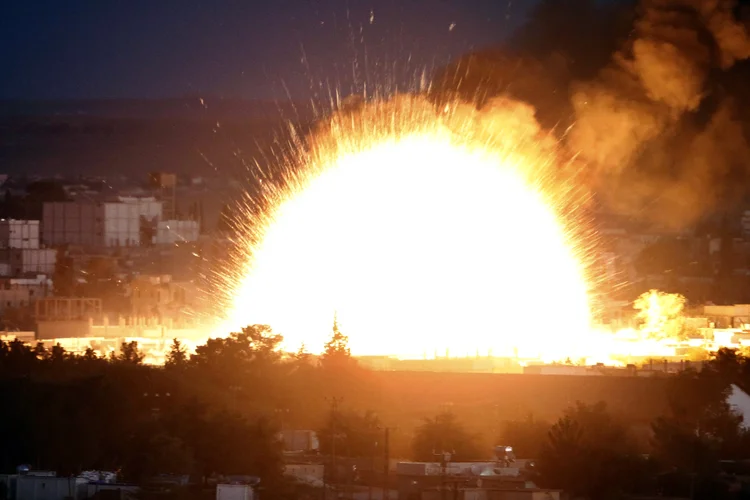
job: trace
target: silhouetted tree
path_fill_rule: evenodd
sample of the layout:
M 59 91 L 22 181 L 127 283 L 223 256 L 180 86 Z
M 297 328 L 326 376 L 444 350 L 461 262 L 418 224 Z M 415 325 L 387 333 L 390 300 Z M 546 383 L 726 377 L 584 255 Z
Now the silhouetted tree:
M 114 359 L 119 362 L 137 365 L 142 363 L 145 358 L 145 354 L 140 350 L 137 341 L 133 341 L 129 342 L 122 342 L 120 352 Z
M 647 473 L 648 467 L 626 430 L 625 426 L 610 415 L 605 404 L 587 405 L 579 402 L 568 410 L 549 430 L 548 439 L 541 449 L 538 459 L 539 481 L 543 486 L 563 489 L 571 495 L 591 499 L 615 498 L 624 494 L 639 493 L 641 489 L 648 490 L 651 476 Z
M 181 439 L 172 435 L 159 425 L 145 424 L 138 429 L 133 437 L 131 444 L 133 451 L 128 457 L 128 462 L 124 464 L 124 472 L 130 480 L 140 481 L 147 480 L 159 474 L 190 474 L 195 469 L 195 462 L 192 449 Z
M 9 342 L 0 341 L 0 370 L 15 376 L 26 375 L 32 372 L 39 359 L 40 348 L 37 346 L 33 348 L 19 340 L 16 339 Z
M 239 401 L 267 402 L 283 392 L 283 380 L 282 375 L 287 369 L 281 362 L 280 344 L 283 338 L 266 325 L 253 325 L 245 328 L 239 333 L 232 333 L 228 337 L 209 339 L 204 345 L 196 347 L 196 353 L 190 357 L 189 366 L 207 392 L 206 397 L 217 398 L 216 403 L 231 404 L 235 410 Z M 220 394 L 216 394 L 216 389 L 220 389 Z
M 321 367 L 331 369 L 338 369 L 352 366 L 357 362 L 352 358 L 348 344 L 349 338 L 341 332 L 339 328 L 337 318 L 334 319 L 331 338 L 324 344 L 324 351 L 320 359 Z
M 728 348 L 720 348 L 717 352 L 712 354 L 708 363 L 704 364 L 704 372 L 700 374 L 701 378 L 713 377 L 720 389 L 724 389 L 730 384 L 735 384 L 741 387 L 750 387 L 750 360 L 737 350 Z M 692 377 L 697 374 L 691 373 Z
M 382 446 L 382 431 L 378 417 L 372 412 L 361 413 L 352 411 L 331 413 L 324 427 L 319 430 L 320 450 L 322 454 L 330 454 L 335 439 L 337 452 L 340 456 L 355 457 L 370 457 L 374 456 L 378 443 Z
M 87 347 L 85 350 L 84 354 L 82 355 L 82 359 L 86 361 L 91 361 L 98 360 L 100 359 L 97 354 L 91 347 Z
M 476 460 L 486 458 L 490 455 L 490 451 L 483 452 L 479 447 L 477 437 L 469 433 L 458 421 L 457 417 L 451 412 L 440 412 L 435 418 L 425 418 L 423 422 L 416 430 L 412 443 L 413 458 L 418 461 L 435 461 L 435 453 L 451 452 L 453 460 L 460 461 Z
M 186 347 L 176 338 L 174 338 L 169 351 L 166 356 L 165 363 L 165 367 L 170 368 L 181 368 L 187 365 L 188 359 L 188 352 Z
M 741 376 L 744 358 L 728 350 L 719 352 L 702 372 L 690 371 L 672 379 L 670 386 L 669 411 L 666 415 L 656 418 L 652 425 L 653 434 L 652 443 L 653 454 L 668 481 L 663 487 L 667 495 L 688 495 L 692 492 L 696 498 L 725 498 L 727 487 L 721 479 L 721 460 L 745 460 L 750 458 L 750 433 L 742 427 L 742 417 L 734 412 L 727 401 L 730 391 L 730 383 Z
M 512 446 L 516 457 L 523 458 L 537 458 L 540 454 L 542 448 L 546 442 L 551 425 L 549 423 L 535 419 L 532 414 L 523 420 L 505 421 L 495 442 L 500 445 L 508 445 Z
M 190 358 L 190 362 L 197 366 L 206 366 L 215 368 L 226 367 L 234 369 L 248 368 L 252 364 L 272 364 L 280 360 L 281 354 L 278 349 L 283 339 L 281 335 L 275 334 L 269 325 L 253 325 L 243 328 L 241 333 L 232 333 L 229 337 L 209 339 L 204 345 L 198 347 L 195 354 Z
M 47 358 L 49 362 L 58 365 L 62 364 L 68 358 L 68 354 L 64 348 L 57 342 L 47 353 Z
M 290 373 L 294 373 L 303 376 L 307 376 L 317 368 L 313 363 L 313 357 L 306 349 L 306 347 L 303 343 L 297 351 L 291 355 L 291 368 Z

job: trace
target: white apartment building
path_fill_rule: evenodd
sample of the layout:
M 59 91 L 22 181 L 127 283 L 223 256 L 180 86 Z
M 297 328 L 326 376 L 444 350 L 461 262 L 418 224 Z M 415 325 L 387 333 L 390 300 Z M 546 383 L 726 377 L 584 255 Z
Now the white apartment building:
M 57 250 L 53 248 L 27 248 L 25 249 L 10 249 L 8 257 L 9 271 L 10 275 L 16 276 L 32 274 L 38 274 L 50 275 L 54 274 L 57 257 Z M 2 272 L 2 267 L 0 267 L 0 272 Z
M 39 248 L 39 234 L 40 222 L 35 220 L 0 219 L 0 248 L 5 249 L 32 249 Z
M 103 246 L 110 247 L 120 247 L 139 246 L 141 243 L 140 239 L 141 217 L 141 209 L 139 205 L 135 203 L 129 203 L 115 202 L 115 203 L 102 203 L 104 224 L 103 239 L 104 243 Z

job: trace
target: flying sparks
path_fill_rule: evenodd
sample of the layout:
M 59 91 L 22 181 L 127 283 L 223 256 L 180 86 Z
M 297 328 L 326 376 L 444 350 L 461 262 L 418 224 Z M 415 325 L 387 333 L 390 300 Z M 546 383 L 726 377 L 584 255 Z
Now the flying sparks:
M 249 199 L 238 223 L 238 257 L 220 279 L 227 301 L 226 322 L 220 330 L 228 333 L 250 324 L 268 324 L 283 335 L 289 349 L 304 344 L 315 350 L 328 338 L 335 313 L 354 354 L 393 354 L 403 357 L 486 353 L 556 359 L 577 355 L 585 348 L 590 327 L 589 282 L 586 275 L 585 248 L 577 241 L 579 218 L 574 214 L 582 200 L 556 156 L 556 143 L 539 132 L 531 110 L 517 103 L 497 101 L 480 111 L 468 105 L 454 104 L 437 111 L 434 105 L 423 98 L 399 97 L 340 111 L 320 126 L 286 163 L 284 180 L 266 186 L 261 202 Z

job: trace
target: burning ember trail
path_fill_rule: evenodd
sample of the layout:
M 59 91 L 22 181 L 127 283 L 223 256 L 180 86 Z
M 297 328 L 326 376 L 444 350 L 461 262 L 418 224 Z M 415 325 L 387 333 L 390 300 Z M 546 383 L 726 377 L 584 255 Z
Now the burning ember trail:
M 261 203 L 249 199 L 238 225 L 240 252 L 231 271 L 220 277 L 228 305 L 224 334 L 251 324 L 268 324 L 283 335 L 288 349 L 304 344 L 316 352 L 330 335 L 335 314 L 354 354 L 393 354 L 404 357 L 485 353 L 545 359 L 586 356 L 590 326 L 589 287 L 585 265 L 586 251 L 578 240 L 580 221 L 575 212 L 582 200 L 556 156 L 556 143 L 541 133 L 529 108 L 513 102 L 497 101 L 480 111 L 460 103 L 437 110 L 432 103 L 417 97 L 400 97 L 341 111 L 320 126 L 286 163 L 284 181 L 267 186 Z

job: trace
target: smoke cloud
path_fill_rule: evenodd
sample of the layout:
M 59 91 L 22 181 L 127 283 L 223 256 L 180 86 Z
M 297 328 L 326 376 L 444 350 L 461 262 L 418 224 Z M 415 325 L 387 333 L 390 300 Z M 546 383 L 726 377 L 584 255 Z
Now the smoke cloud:
M 679 227 L 693 222 L 710 209 L 730 198 L 741 194 L 736 181 L 745 177 L 750 169 L 750 150 L 747 133 L 737 116 L 737 105 L 715 81 L 739 62 L 750 58 L 750 28 L 735 16 L 737 2 L 720 0 L 642 0 L 629 39 L 593 81 L 574 83 L 571 87 L 571 102 L 575 122 L 565 140 L 571 151 L 584 159 L 592 170 L 595 187 L 606 204 L 617 212 L 645 217 L 664 225 Z

